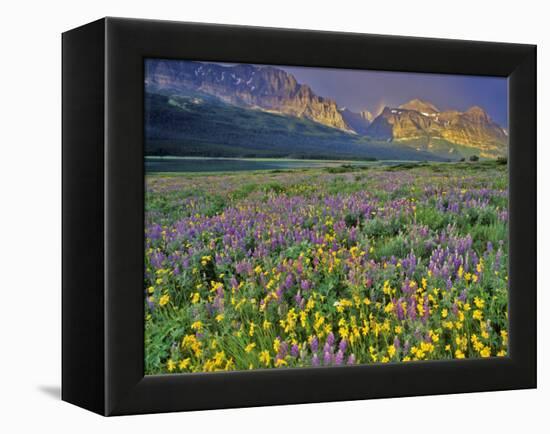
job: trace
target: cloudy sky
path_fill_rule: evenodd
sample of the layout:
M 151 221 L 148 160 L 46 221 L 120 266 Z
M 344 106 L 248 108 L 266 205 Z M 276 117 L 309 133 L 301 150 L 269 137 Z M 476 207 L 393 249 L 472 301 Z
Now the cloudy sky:
M 375 71 L 296 67 L 280 67 L 295 76 L 298 82 L 307 84 L 319 95 L 333 98 L 341 106 L 345 106 L 355 111 L 367 109 L 375 114 L 385 106 L 397 106 L 414 98 L 419 98 L 432 102 L 441 110 L 455 109 L 463 112 L 475 104 L 485 109 L 494 120 L 507 129 L 508 106 L 507 101 L 507 78 L 493 77 L 415 73 L 406 73 Z

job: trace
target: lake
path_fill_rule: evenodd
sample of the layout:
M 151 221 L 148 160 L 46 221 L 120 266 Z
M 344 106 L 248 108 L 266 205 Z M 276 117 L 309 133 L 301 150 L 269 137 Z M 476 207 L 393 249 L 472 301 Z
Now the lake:
M 145 172 L 150 173 L 173 172 L 218 172 L 245 171 L 285 169 L 291 169 L 339 166 L 343 164 L 362 165 L 372 164 L 372 162 L 356 161 L 307 160 L 281 159 L 246 159 L 224 158 L 186 157 L 145 157 Z

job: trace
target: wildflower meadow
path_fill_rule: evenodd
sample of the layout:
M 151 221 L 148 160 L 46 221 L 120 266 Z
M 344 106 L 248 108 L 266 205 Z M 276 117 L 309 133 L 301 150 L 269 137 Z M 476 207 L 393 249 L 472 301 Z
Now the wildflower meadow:
M 386 363 L 469 358 L 503 357 L 507 355 L 508 165 L 493 161 L 323 167 L 282 170 L 212 173 L 146 174 L 144 311 L 145 315 L 145 374 L 153 374 Z

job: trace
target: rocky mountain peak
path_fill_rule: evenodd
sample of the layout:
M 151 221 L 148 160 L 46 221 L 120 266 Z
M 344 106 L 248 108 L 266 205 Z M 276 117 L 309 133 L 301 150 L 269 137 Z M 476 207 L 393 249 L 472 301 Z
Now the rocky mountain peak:
M 482 119 L 486 121 L 490 121 L 490 116 L 486 113 L 484 109 L 478 106 L 471 106 L 464 114 L 468 116 L 475 119 L 475 118 Z
M 423 113 L 434 114 L 439 112 L 439 109 L 433 104 L 427 101 L 416 98 L 409 101 L 399 106 L 400 109 L 413 110 Z
M 371 123 L 374 118 L 373 114 L 368 110 L 364 110 L 359 112 L 359 115 L 368 122 Z
M 260 109 L 298 117 L 303 117 L 328 126 L 350 132 L 354 131 L 343 119 L 334 100 L 316 95 L 308 85 L 298 83 L 294 76 L 279 68 L 268 66 L 245 65 L 241 64 L 233 66 L 195 62 L 177 62 L 158 60 L 147 63 L 148 87 L 165 92 L 183 90 L 193 90 L 212 95 L 226 102 L 242 107 Z

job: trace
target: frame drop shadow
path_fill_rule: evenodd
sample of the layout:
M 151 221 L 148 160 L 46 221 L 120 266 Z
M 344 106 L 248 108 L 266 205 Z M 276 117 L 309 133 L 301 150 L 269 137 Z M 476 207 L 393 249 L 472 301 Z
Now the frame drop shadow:
M 39 391 L 53 399 L 60 400 L 61 400 L 61 387 L 58 385 L 41 385 L 37 387 Z

